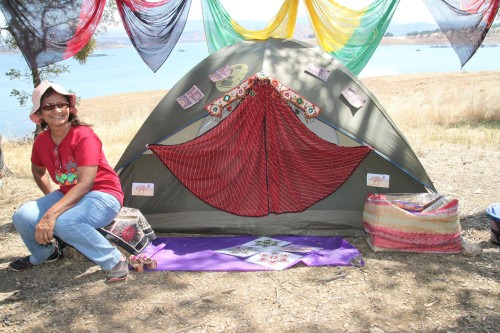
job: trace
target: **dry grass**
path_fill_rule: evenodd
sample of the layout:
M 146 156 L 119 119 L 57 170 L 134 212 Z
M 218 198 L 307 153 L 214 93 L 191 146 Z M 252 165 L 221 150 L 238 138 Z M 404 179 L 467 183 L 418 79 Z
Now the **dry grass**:
M 419 142 L 444 144 L 449 143 L 476 145 L 485 145 L 497 147 L 500 140 L 500 87 L 496 82 L 500 76 L 500 72 L 488 72 L 433 74 L 420 74 L 390 77 L 366 78 L 364 82 L 381 103 L 411 143 Z
M 388 77 L 367 78 L 363 80 L 411 143 L 442 144 L 449 143 L 498 147 L 500 140 L 500 85 L 496 84 L 500 76 L 500 72 L 476 72 L 472 73 L 422 74 Z M 113 95 L 80 101 L 79 110 L 81 119 L 94 125 L 94 130 L 102 139 L 107 157 L 111 165 L 115 165 L 124 150 L 151 111 L 165 95 L 166 91 L 143 92 Z M 31 142 L 4 142 L 5 159 L 8 166 L 19 177 L 30 176 L 29 159 L 31 146 Z
M 388 110 L 392 111 L 391 116 L 402 126 L 409 123 L 413 126 L 433 125 L 445 127 L 461 126 L 465 124 L 473 124 L 495 122 L 500 122 L 500 86 L 491 84 L 500 78 L 499 72 L 481 72 L 469 73 L 465 72 L 439 75 L 420 74 L 395 77 L 367 78 L 364 81 Z
M 125 284 L 109 287 L 102 282 L 103 275 L 92 262 L 68 259 L 19 274 L 6 270 L 9 262 L 28 253 L 11 222 L 11 217 L 18 204 L 42 196 L 28 170 L 31 144 L 7 142 L 4 146 L 7 164 L 17 175 L 0 180 L 0 237 L 3 255 L 0 259 L 0 332 L 131 332 L 139 330 L 146 332 L 324 332 L 492 332 L 500 326 L 498 311 L 500 248 L 489 242 L 490 232 L 489 221 L 484 212 L 488 204 L 500 201 L 498 170 L 500 158 L 499 139 L 499 118 L 490 126 L 478 124 L 464 126 L 462 122 L 443 122 L 431 110 L 438 107 L 443 114 L 452 114 L 463 105 L 479 105 L 469 102 L 470 93 L 456 94 L 457 99 L 448 105 L 439 100 L 466 86 L 479 92 L 483 89 L 498 103 L 497 75 L 484 74 L 394 77 L 367 80 L 367 84 L 410 140 L 439 192 L 452 195 L 460 199 L 460 220 L 465 240 L 480 244 L 484 252 L 479 256 L 392 252 L 371 252 L 363 237 L 346 239 L 362 253 L 366 264 L 362 267 L 296 267 L 282 271 L 264 272 L 187 272 L 159 271 L 141 274 L 133 271 Z M 79 109 L 83 120 L 95 124 L 95 130 L 103 140 L 110 163 L 115 164 L 126 145 L 165 92 L 148 92 L 112 96 L 82 101 Z M 467 137 L 471 147 L 455 143 Z M 426 108 L 430 110 L 427 114 L 414 112 Z M 426 93 L 439 95 L 425 99 Z M 162 237 L 177 236 L 158 234 Z

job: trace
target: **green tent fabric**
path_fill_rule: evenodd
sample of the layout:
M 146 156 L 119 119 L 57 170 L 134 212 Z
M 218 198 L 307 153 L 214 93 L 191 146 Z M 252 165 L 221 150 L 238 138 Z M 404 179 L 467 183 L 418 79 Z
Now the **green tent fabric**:
M 369 193 L 410 193 L 435 192 L 434 186 L 414 151 L 382 106 L 358 78 L 336 59 L 316 47 L 294 40 L 271 39 L 263 41 L 243 41 L 220 50 L 207 57 L 180 79 L 154 109 L 129 144 L 116 166 L 125 196 L 125 206 L 139 209 L 156 232 L 173 232 L 229 234 L 348 236 L 364 236 L 362 217 L 365 199 Z M 335 145 L 346 147 L 370 146 L 372 150 L 338 189 L 302 212 L 265 215 L 261 217 L 240 216 L 215 208 L 192 193 L 146 146 L 150 144 L 174 145 L 188 142 L 217 130 L 228 119 L 236 126 L 240 123 L 235 117 L 249 117 L 249 112 L 234 112 L 240 105 L 249 104 L 241 102 L 252 95 L 250 79 L 258 73 L 264 73 L 275 80 L 277 92 L 286 102 L 296 121 L 303 123 L 300 127 Z M 244 149 L 237 145 L 227 146 L 220 142 L 213 142 L 221 147 L 221 154 L 215 148 L 213 152 L 221 162 L 220 171 L 231 166 L 223 157 L 227 149 Z M 287 166 L 287 179 L 301 176 L 301 167 Z M 386 187 L 368 181 L 373 176 L 388 179 Z M 213 74 L 222 70 L 225 74 L 212 81 Z M 294 149 L 289 147 L 272 146 L 276 149 Z M 244 145 L 245 149 L 252 149 L 252 145 Z M 235 127 L 235 135 L 242 135 Z M 235 174 L 235 181 L 242 180 Z M 237 196 L 226 196 L 237 200 Z

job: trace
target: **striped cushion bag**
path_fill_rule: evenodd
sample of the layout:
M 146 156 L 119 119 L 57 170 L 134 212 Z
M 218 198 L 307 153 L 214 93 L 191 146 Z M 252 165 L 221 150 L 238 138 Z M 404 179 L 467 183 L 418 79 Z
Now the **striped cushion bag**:
M 368 233 L 367 242 L 374 252 L 386 251 L 449 253 L 461 253 L 461 233 L 458 203 L 456 198 L 433 193 L 423 193 L 411 194 L 403 193 L 401 194 L 369 194 L 366 200 L 363 215 L 364 230 Z

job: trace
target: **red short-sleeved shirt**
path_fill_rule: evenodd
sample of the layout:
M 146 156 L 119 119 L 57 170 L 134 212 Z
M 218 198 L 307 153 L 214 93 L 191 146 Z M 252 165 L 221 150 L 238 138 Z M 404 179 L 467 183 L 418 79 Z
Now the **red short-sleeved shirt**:
M 77 166 L 98 166 L 97 172 L 92 189 L 108 193 L 116 197 L 123 206 L 123 194 L 118 175 L 108 163 L 102 149 L 102 143 L 92 129 L 86 126 L 72 127 L 57 147 L 51 136 L 51 131 L 47 130 L 39 134 L 35 140 L 32 151 L 31 161 L 34 165 L 46 168 L 53 181 L 60 186 L 60 191 L 67 193 L 77 182 Z

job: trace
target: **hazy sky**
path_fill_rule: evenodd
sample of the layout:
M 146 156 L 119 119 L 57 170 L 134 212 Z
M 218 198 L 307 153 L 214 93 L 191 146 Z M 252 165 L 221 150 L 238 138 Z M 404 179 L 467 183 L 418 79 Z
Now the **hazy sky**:
M 252 19 L 253 20 L 270 20 L 275 16 L 284 0 L 220 0 L 222 4 L 231 17 L 236 20 Z M 401 0 L 398 6 L 392 22 L 402 23 L 423 22 L 435 22 L 424 3 L 423 0 Z M 190 10 L 189 19 L 202 19 L 201 8 L 201 0 L 192 0 L 192 4 Z M 299 5 L 298 16 L 306 16 L 307 14 L 302 1 L 299 1 Z M 374 0 L 343 0 L 347 4 L 369 2 Z

